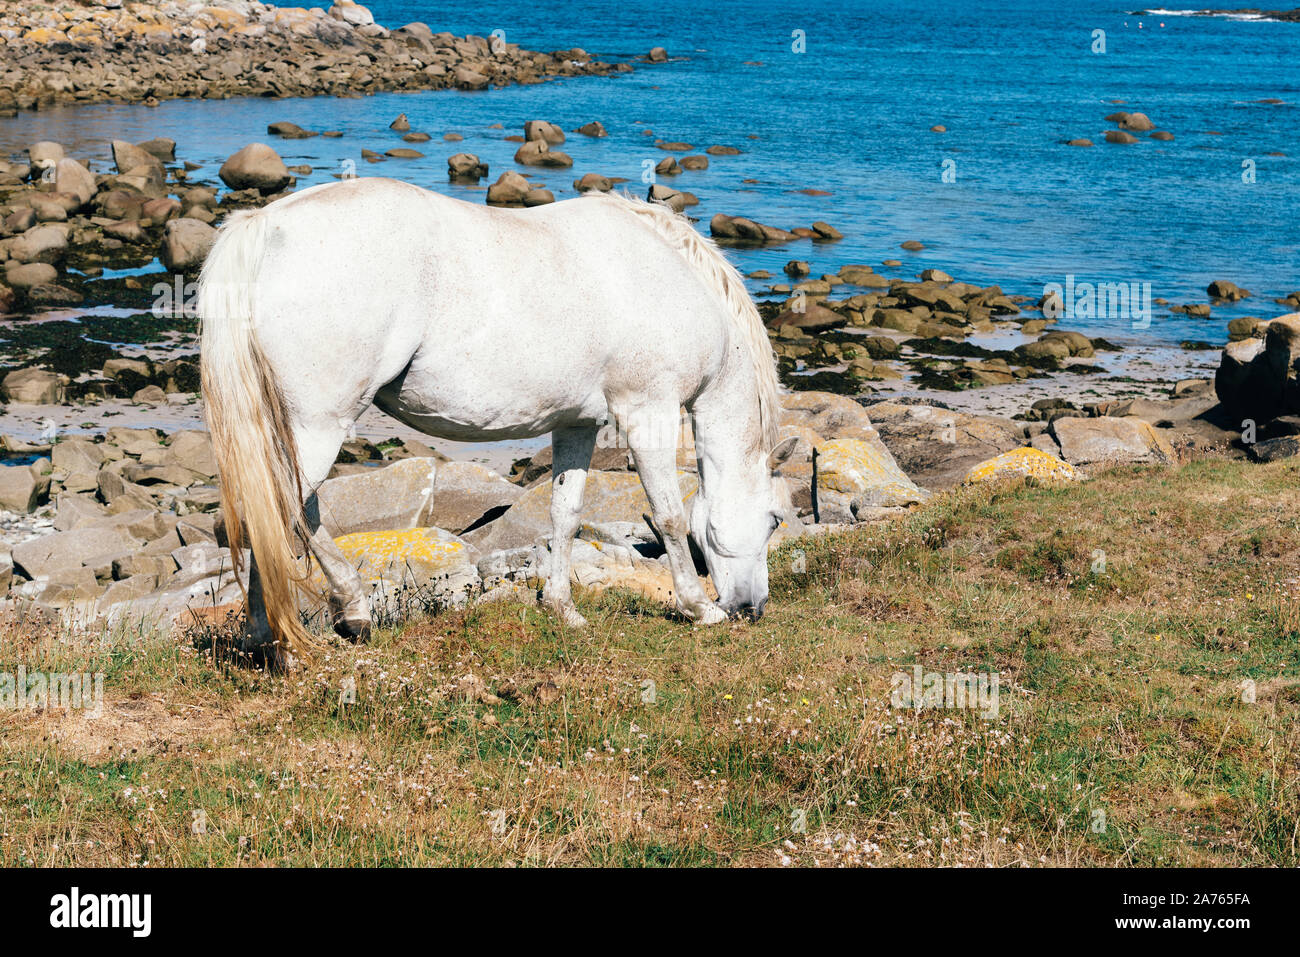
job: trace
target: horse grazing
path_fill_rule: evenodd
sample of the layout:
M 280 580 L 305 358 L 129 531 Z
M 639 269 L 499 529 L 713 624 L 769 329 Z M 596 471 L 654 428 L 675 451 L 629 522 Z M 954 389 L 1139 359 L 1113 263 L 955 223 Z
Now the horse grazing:
M 571 626 L 583 625 L 570 593 L 570 554 L 597 432 L 609 422 L 626 438 L 670 563 L 678 610 L 699 623 L 715 623 L 742 611 L 760 615 L 768 594 L 766 543 L 790 506 L 781 481 L 772 475 L 796 442 L 777 443 L 778 385 L 773 354 L 761 321 L 734 267 L 684 220 L 662 206 L 600 193 L 528 211 L 472 205 L 393 180 L 365 178 L 311 188 L 256 211 L 234 214 L 222 229 L 200 276 L 202 393 L 220 474 L 223 509 L 237 574 L 245 535 L 252 552 L 245 648 L 272 644 L 273 654 L 291 652 L 306 636 L 294 588 L 306 581 L 302 560 L 316 558 L 325 577 L 336 631 L 357 639 L 369 632 L 370 610 L 363 583 L 319 522 L 314 496 L 359 415 L 372 404 L 430 436 L 469 442 L 553 435 L 552 563 L 542 596 Z M 676 451 L 681 407 L 692 416 L 700 485 L 687 522 L 677 480 Z M 688 534 L 702 553 L 719 601 L 710 600 L 695 570 Z

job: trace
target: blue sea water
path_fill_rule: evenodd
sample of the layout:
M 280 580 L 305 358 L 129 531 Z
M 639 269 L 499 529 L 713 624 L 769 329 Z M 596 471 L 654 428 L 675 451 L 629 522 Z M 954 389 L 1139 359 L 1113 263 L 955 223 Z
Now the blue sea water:
M 455 151 L 473 151 L 492 166 L 490 180 L 510 168 L 516 144 L 503 140 L 530 119 L 548 118 L 568 130 L 596 118 L 610 130 L 606 140 L 569 135 L 574 170 L 534 171 L 562 199 L 584 171 L 626 176 L 640 192 L 643 163 L 669 155 L 652 146 L 655 138 L 740 147 L 743 155 L 714 157 L 709 169 L 665 180 L 700 197 L 701 229 L 716 211 L 746 216 L 786 228 L 825 219 L 846 234 L 842 242 L 728 251 L 742 270 L 779 270 L 788 259 L 809 259 L 816 275 L 856 261 L 908 279 L 930 266 L 967 280 L 1037 297 L 1046 283 L 1075 280 L 1150 283 L 1152 294 L 1174 303 L 1206 302 L 1206 284 L 1228 278 L 1257 294 L 1236 308 L 1216 308 L 1211 320 L 1188 319 L 1157 306 L 1149 328 L 1134 328 L 1127 319 L 1074 320 L 1069 326 L 1124 341 L 1224 340 L 1229 317 L 1281 313 L 1272 300 L 1300 288 L 1300 24 L 1134 12 L 1120 0 L 1088 0 L 1064 5 L 1028 0 L 957 0 L 953 2 L 810 0 L 622 0 L 615 4 L 580 0 L 489 1 L 455 7 L 417 0 L 373 0 L 369 7 L 390 28 L 416 19 L 457 34 L 504 31 L 507 40 L 535 49 L 583 48 L 602 59 L 630 58 L 662 44 L 675 60 L 606 79 L 582 78 L 476 93 L 383 94 L 353 99 L 171 101 L 154 108 L 105 104 L 61 109 L 0 121 L 0 150 L 7 153 L 46 137 L 107 160 L 109 139 L 172 136 L 181 158 L 205 164 L 196 176 L 214 178 L 218 163 L 278 120 L 345 132 L 345 138 L 274 142 L 287 161 L 315 167 L 304 183 L 325 182 L 352 160 L 359 175 L 392 175 L 480 203 L 483 192 L 447 183 L 444 160 Z M 386 127 L 400 111 L 433 137 L 420 160 L 365 164 L 358 151 L 406 145 Z M 1139 109 L 1176 139 L 1121 146 L 1105 144 L 1106 114 Z M 910 238 L 926 244 L 919 254 L 898 248 Z M 1063 145 L 1076 136 L 1094 140 L 1092 149 Z M 465 136 L 462 143 L 441 142 L 449 130 Z M 905 261 L 895 270 L 878 265 L 891 257 Z M 831 196 L 807 196 L 800 189 L 828 190 Z

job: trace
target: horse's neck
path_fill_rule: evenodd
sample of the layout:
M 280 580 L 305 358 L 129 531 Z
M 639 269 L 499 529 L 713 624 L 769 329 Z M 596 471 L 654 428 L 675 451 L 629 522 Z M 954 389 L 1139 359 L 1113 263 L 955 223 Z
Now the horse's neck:
M 707 483 L 710 475 L 718 476 L 744 467 L 755 454 L 763 454 L 757 381 L 753 365 L 742 354 L 743 350 L 728 349 L 728 356 L 719 372 L 694 401 L 691 410 L 697 456 L 701 463 L 701 481 Z

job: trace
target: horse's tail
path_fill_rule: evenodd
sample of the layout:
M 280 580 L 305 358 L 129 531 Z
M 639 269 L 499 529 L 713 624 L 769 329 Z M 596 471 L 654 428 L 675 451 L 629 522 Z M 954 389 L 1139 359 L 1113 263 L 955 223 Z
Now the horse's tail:
M 286 403 L 255 333 L 254 299 L 266 244 L 267 218 L 260 212 L 234 214 L 224 226 L 200 273 L 197 310 L 201 319 L 201 383 L 206 418 L 219 471 L 222 504 L 234 571 L 240 576 L 245 532 L 258 568 L 268 622 L 280 655 L 304 651 L 308 636 L 299 616 L 295 586 L 305 580 L 294 544 L 296 538 L 307 556 L 298 452 Z
M 761 434 L 766 443 L 764 452 L 769 451 L 777 442 L 780 410 L 780 390 L 775 356 L 762 319 L 747 290 L 740 274 L 711 239 L 702 235 L 684 218 L 663 204 L 648 202 L 624 195 L 618 198 L 647 225 L 672 246 L 713 286 L 725 304 L 740 338 L 747 346 L 754 368 L 758 393 Z M 613 193 L 602 194 L 592 191 L 587 196 L 617 196 Z

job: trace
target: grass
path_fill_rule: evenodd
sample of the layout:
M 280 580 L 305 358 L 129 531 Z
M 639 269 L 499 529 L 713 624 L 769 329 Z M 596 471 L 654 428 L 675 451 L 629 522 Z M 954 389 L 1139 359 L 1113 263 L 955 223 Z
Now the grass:
M 587 631 L 569 631 L 544 612 L 517 604 L 490 604 L 385 630 L 366 646 L 333 645 L 287 678 L 230 666 L 180 636 L 114 634 L 69 641 L 16 626 L 0 635 L 0 670 L 104 671 L 106 703 L 98 720 L 54 710 L 0 712 L 0 863 L 44 865 L 604 865 L 623 866 L 832 865 L 1296 865 L 1300 823 L 1300 596 L 1300 476 L 1295 465 L 1203 460 L 1177 469 L 1116 469 L 1077 486 L 964 489 L 890 522 L 786 544 L 772 555 L 772 597 L 762 622 L 698 629 L 629 592 L 582 596 Z M 892 708 L 891 681 L 919 664 L 927 672 L 998 673 L 997 717 L 973 710 Z

